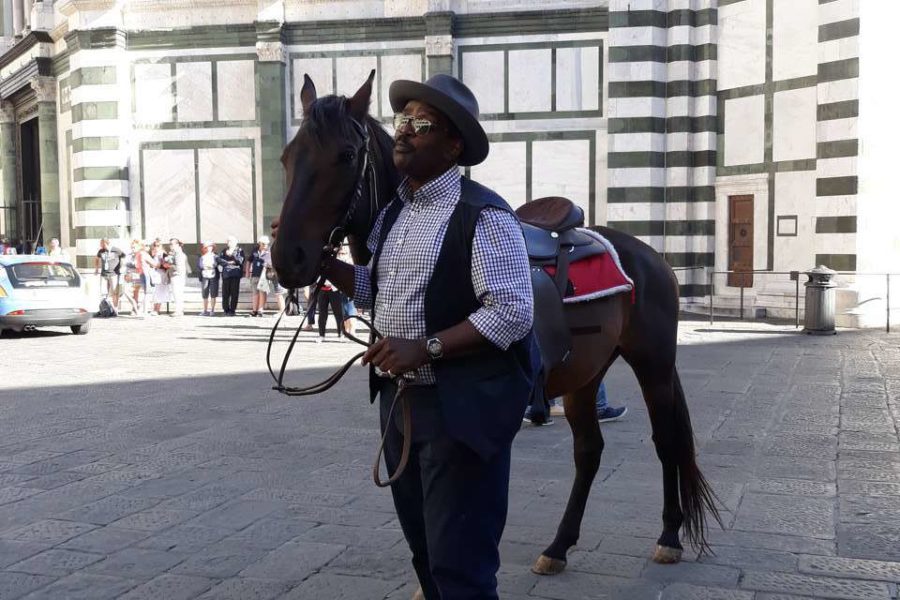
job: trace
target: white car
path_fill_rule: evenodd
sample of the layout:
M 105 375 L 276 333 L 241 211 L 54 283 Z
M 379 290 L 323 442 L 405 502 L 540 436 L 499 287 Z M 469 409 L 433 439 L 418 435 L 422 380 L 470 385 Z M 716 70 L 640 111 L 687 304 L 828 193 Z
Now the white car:
M 55 259 L 44 255 L 2 255 L 0 259 L 0 335 L 5 330 L 21 331 L 46 326 L 69 326 L 74 334 L 86 334 L 90 329 L 93 312 L 89 305 L 89 299 L 84 290 L 81 276 L 68 261 Z

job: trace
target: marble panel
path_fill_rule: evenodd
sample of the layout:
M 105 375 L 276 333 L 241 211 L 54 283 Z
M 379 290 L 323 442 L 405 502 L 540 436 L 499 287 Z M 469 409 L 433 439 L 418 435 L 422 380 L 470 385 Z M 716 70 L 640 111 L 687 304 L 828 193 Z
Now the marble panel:
M 719 67 L 718 89 L 723 90 L 747 85 L 760 84 L 765 82 L 766 0 L 746 0 L 719 7 L 719 28 L 718 51 Z
M 253 242 L 253 184 L 252 153 L 250 148 L 215 148 L 198 150 L 198 168 L 201 239 L 209 239 L 221 242 L 231 235 L 237 236 L 240 242 Z
M 815 87 L 811 87 L 774 93 L 773 156 L 775 161 L 816 158 L 817 99 Z
M 381 116 L 389 116 L 393 114 L 389 100 L 389 89 L 392 82 L 400 79 L 423 81 L 422 60 L 421 55 L 386 55 L 381 57 L 381 74 L 380 78 L 382 83 L 381 93 Z
M 724 162 L 725 166 L 762 163 L 764 156 L 764 99 L 762 95 L 731 99 L 725 101 L 724 138 Z
M 500 51 L 491 51 L 487 52 L 465 52 L 462 56 L 463 81 L 472 91 L 478 101 L 481 114 L 489 114 L 502 113 L 504 109 L 504 53 Z
M 293 77 L 294 119 L 302 119 L 302 106 L 300 100 L 300 95 L 304 82 L 304 75 L 309 75 L 315 86 L 318 96 L 324 96 L 334 93 L 333 78 L 333 58 L 299 58 L 293 59 Z
M 217 75 L 218 120 L 225 121 L 255 120 L 256 116 L 255 65 L 253 60 L 229 60 L 216 62 Z
M 135 120 L 140 123 L 155 123 L 168 122 L 172 120 L 172 111 L 175 101 L 172 89 L 171 66 L 168 62 L 158 64 L 134 64 L 134 71 L 135 81 L 134 86 Z
M 816 171 L 802 171 L 800 172 L 783 172 L 775 174 L 775 191 L 776 215 L 797 215 L 796 236 L 775 236 L 774 241 L 774 270 L 790 270 L 809 263 L 813 255 L 813 241 L 815 229 L 816 203 Z
M 551 110 L 552 78 L 551 49 L 535 49 L 533 50 L 515 50 L 509 52 L 509 74 L 508 78 L 509 94 L 509 112 L 542 112 Z
M 488 157 L 482 164 L 472 167 L 471 172 L 472 178 L 492 189 L 502 197 L 515 209 L 526 202 L 526 182 L 527 176 L 526 165 L 526 142 L 495 142 L 491 144 Z
M 358 57 L 340 57 L 336 59 L 335 64 L 337 93 L 348 97 L 353 95 L 367 79 L 371 71 L 377 67 L 377 56 L 360 56 Z M 379 114 L 379 100 L 376 93 L 372 99 L 370 110 L 373 114 Z
M 817 74 L 818 58 L 818 16 L 819 4 L 817 0 L 775 0 L 773 7 L 773 79 L 780 80 Z
M 202 121 L 213 121 L 212 86 L 212 66 L 210 62 L 183 62 L 176 65 L 176 88 L 177 118 L 179 122 Z
M 194 151 L 190 149 L 173 149 L 171 150 L 144 150 L 143 155 L 143 167 L 142 178 L 146 236 L 150 238 L 160 237 L 166 239 L 174 236 L 186 243 L 197 243 L 195 176 L 194 171 Z
M 552 141 L 537 141 L 532 144 L 532 199 L 550 196 L 562 196 L 570 199 L 584 209 L 586 220 L 589 213 L 589 199 L 590 183 L 589 179 L 590 157 L 590 146 L 587 140 L 556 140 Z
M 560 48 L 556 50 L 556 110 L 598 110 L 599 106 L 600 72 L 600 47 L 581 47 L 579 48 Z

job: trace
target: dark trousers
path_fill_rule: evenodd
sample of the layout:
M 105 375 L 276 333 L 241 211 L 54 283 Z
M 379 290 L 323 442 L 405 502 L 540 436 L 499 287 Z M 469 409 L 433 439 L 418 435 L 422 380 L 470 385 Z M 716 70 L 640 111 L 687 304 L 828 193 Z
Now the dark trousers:
M 240 278 L 222 278 L 222 307 L 224 312 L 231 314 L 235 313 L 237 307 L 239 292 Z
M 343 315 L 342 300 L 340 292 L 333 290 L 320 290 L 317 301 L 318 307 L 318 332 L 321 337 L 325 337 L 329 305 L 337 321 L 337 329 L 338 337 L 342 336 L 343 332 Z
M 498 598 L 496 574 L 500 564 L 498 547 L 506 521 L 510 470 L 510 446 L 506 447 L 485 462 L 469 448 L 449 437 L 441 424 L 440 409 L 435 388 L 408 388 L 406 398 L 413 408 L 412 446 L 408 465 L 404 473 L 391 489 L 400 524 L 413 555 L 412 563 L 427 600 L 493 600 Z M 388 411 L 397 387 L 387 382 L 381 392 L 382 430 L 388 429 L 384 457 L 389 472 L 393 473 L 400 460 L 402 444 L 400 409 L 396 408 L 393 421 L 388 423 Z

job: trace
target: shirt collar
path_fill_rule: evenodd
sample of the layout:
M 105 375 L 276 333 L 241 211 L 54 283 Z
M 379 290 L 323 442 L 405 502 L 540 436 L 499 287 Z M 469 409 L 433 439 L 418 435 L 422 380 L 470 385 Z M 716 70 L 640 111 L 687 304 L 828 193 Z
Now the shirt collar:
M 460 195 L 461 177 L 458 166 L 454 165 L 441 175 L 430 181 L 413 193 L 409 185 L 408 177 L 404 178 L 399 186 L 397 194 L 405 204 L 425 204 Z

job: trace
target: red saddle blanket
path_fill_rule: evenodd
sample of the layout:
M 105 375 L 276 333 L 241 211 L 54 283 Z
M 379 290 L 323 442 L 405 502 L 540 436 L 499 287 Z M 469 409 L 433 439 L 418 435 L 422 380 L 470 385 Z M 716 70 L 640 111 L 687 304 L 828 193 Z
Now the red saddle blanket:
M 606 252 L 570 263 L 568 277 L 571 284 L 570 291 L 563 300 L 566 303 L 582 302 L 626 292 L 632 292 L 633 297 L 634 282 L 624 271 L 615 248 L 606 238 L 591 230 L 579 230 L 593 237 L 605 247 Z M 545 271 L 552 277 L 556 272 L 556 267 L 550 266 L 544 266 Z

